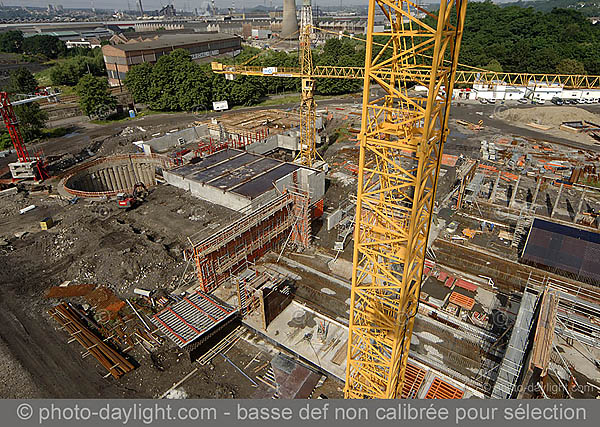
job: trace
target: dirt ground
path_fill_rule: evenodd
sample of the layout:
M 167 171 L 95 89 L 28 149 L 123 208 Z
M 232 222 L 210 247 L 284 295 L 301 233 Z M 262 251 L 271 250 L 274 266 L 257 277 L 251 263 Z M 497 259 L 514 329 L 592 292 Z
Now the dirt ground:
M 202 398 L 253 397 L 257 388 L 221 355 L 205 366 L 190 362 L 188 356 L 168 341 L 151 356 L 137 346 L 130 354 L 138 368 L 118 380 L 103 377 L 105 373 L 93 357 L 81 358 L 82 348 L 76 343 L 67 344 L 68 337 L 45 312 L 59 301 L 43 298 L 47 289 L 68 281 L 106 286 L 121 298 L 132 297 L 134 288 L 159 289 L 169 292 L 194 283 L 194 266 L 184 260 L 183 251 L 189 248 L 188 236 L 207 228 L 214 230 L 235 219 L 236 213 L 202 201 L 181 190 L 165 185 L 155 187 L 144 204 L 130 211 L 118 210 L 113 202 L 92 202 L 81 200 L 74 204 L 58 196 L 55 180 L 49 182 L 55 187 L 49 192 L 22 188 L 19 194 L 0 198 L 0 369 L 0 397 L 45 397 L 82 398 L 105 397 L 151 398 L 159 396 L 187 374 L 198 368 L 197 372 L 180 387 L 186 396 Z M 191 114 L 161 114 L 103 126 L 82 122 L 74 123 L 71 133 L 65 137 L 37 144 L 34 151 L 41 148 L 52 161 L 56 173 L 89 158 L 134 151 L 132 142 L 184 127 L 198 118 Z M 356 141 L 346 138 L 329 146 L 325 156 L 332 167 L 327 183 L 325 206 L 336 207 L 356 191 L 356 175 L 343 163 L 358 164 Z M 498 120 L 483 118 L 487 128 L 477 133 L 451 123 L 451 132 L 446 148 L 446 153 L 472 155 L 479 151 L 481 139 L 518 132 L 519 128 Z M 330 284 L 326 287 L 336 295 L 324 297 L 323 280 L 304 271 L 300 297 L 334 317 L 347 317 L 348 289 Z M 269 361 L 278 350 L 248 331 L 239 342 L 227 352 L 227 357 L 238 367 L 245 368 L 258 353 L 257 367 Z M 327 260 L 334 256 L 333 245 L 336 239 L 336 230 L 327 231 L 322 222 L 317 222 L 315 232 L 324 255 L 316 259 L 314 267 L 328 272 Z M 453 120 L 459 117 L 474 122 L 483 107 L 473 105 L 454 108 Z M 342 397 L 341 383 L 329 379 L 314 393 L 335 397 Z M 49 215 L 58 223 L 48 231 L 41 230 L 38 222 Z M 339 257 L 348 261 L 353 257 L 351 242 Z M 32 204 L 37 207 L 31 211 L 19 216 L 19 210 Z M 15 158 L 0 159 L 0 170 Z M 486 117 L 493 112 L 483 105 Z M 301 257 L 295 257 L 297 261 L 312 264 Z M 447 186 L 452 183 L 442 180 L 441 185 Z M 539 131 L 531 130 L 532 135 L 540 135 Z
M 167 340 L 151 357 L 139 346 L 128 352 L 137 369 L 118 380 L 103 377 L 106 373 L 92 357 L 82 358 L 83 348 L 76 343 L 67 344 L 68 336 L 46 312 L 60 300 L 44 298 L 45 291 L 68 280 L 75 284 L 89 283 L 109 288 L 121 299 L 132 297 L 134 288 L 159 289 L 164 293 L 188 287 L 195 282 L 194 264 L 184 260 L 184 250 L 190 249 L 188 237 L 204 230 L 215 230 L 240 217 L 236 212 L 202 201 L 179 189 L 166 185 L 152 188 L 146 202 L 132 210 L 119 210 L 114 201 L 92 201 L 81 199 L 72 204 L 57 192 L 60 176 L 44 183 L 44 187 L 20 186 L 18 194 L 4 197 L 0 200 L 0 335 L 1 377 L 0 398 L 44 397 L 65 398 L 157 397 L 194 369 L 199 370 L 179 388 L 187 397 L 208 398 L 252 397 L 257 389 L 222 357 L 218 356 L 205 366 L 190 362 L 188 356 Z M 92 157 L 134 151 L 131 142 L 186 126 L 197 118 L 192 115 L 151 115 L 135 121 L 104 126 L 82 123 L 67 137 L 37 144 L 36 149 L 42 148 L 57 169 L 63 169 Z M 258 352 L 265 355 L 258 358 L 262 362 L 270 360 L 277 350 L 267 345 L 254 334 L 248 332 L 226 355 L 235 365 L 244 367 Z M 331 397 L 341 397 L 340 383 L 327 380 L 318 391 Z M 57 224 L 47 231 L 41 231 L 39 222 L 51 216 Z M 35 204 L 36 208 L 20 216 L 19 209 Z M 1 167 L 14 159 L 4 158 Z

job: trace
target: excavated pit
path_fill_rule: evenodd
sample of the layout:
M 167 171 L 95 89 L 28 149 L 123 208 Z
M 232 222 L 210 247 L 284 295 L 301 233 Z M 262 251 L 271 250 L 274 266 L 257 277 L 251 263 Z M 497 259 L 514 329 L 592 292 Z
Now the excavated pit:
M 74 196 L 90 198 L 111 197 L 119 193 L 132 191 L 136 183 L 141 182 L 148 188 L 157 185 L 156 176 L 171 166 L 168 157 L 156 155 L 133 154 L 101 158 L 80 166 L 70 173 L 63 181 L 64 190 Z

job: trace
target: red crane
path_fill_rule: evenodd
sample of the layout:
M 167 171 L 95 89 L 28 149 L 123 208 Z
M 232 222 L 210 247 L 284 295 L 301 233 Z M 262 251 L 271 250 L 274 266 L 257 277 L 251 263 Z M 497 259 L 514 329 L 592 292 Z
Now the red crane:
M 17 154 L 18 162 L 23 164 L 30 163 L 35 163 L 35 167 L 37 171 L 35 178 L 37 180 L 43 180 L 49 177 L 40 155 L 31 157 L 26 147 L 22 136 L 19 127 L 18 119 L 12 106 L 17 105 L 25 104 L 57 96 L 55 94 L 47 95 L 31 96 L 12 103 L 7 92 L 0 92 L 0 113 L 8 131 L 12 142 Z

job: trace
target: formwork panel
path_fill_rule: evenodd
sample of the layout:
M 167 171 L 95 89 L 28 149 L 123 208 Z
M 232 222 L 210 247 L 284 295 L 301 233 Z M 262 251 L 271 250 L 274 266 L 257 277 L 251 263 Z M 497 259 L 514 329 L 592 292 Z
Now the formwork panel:
M 193 294 L 185 297 L 180 301 L 164 309 L 160 312 L 154 315 L 151 320 L 160 330 L 181 348 L 183 348 L 200 338 L 236 313 L 237 311 L 225 304 L 217 301 L 213 298 L 201 292 L 197 292 Z
M 433 381 L 424 399 L 461 399 L 465 392 L 452 385 L 436 377 Z
M 404 381 L 401 394 L 401 399 L 411 399 L 416 397 L 418 392 L 422 385 L 425 377 L 426 371 L 408 362 L 407 364 Z
M 449 302 L 453 304 L 457 305 L 467 310 L 471 310 L 473 307 L 475 303 L 474 299 L 456 292 L 452 292 L 451 296 L 450 294 Z

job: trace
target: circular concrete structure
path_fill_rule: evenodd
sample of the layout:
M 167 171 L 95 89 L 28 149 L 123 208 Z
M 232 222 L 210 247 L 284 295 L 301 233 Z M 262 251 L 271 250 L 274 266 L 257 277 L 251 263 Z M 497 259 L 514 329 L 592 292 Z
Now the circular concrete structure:
M 156 170 L 169 169 L 171 166 L 170 161 L 166 156 L 138 154 L 130 154 L 101 158 L 84 164 L 71 171 L 68 176 L 64 178 L 63 183 L 65 191 L 74 196 L 89 198 L 111 197 L 123 192 L 131 192 L 136 183 L 141 182 L 148 188 L 156 185 Z

